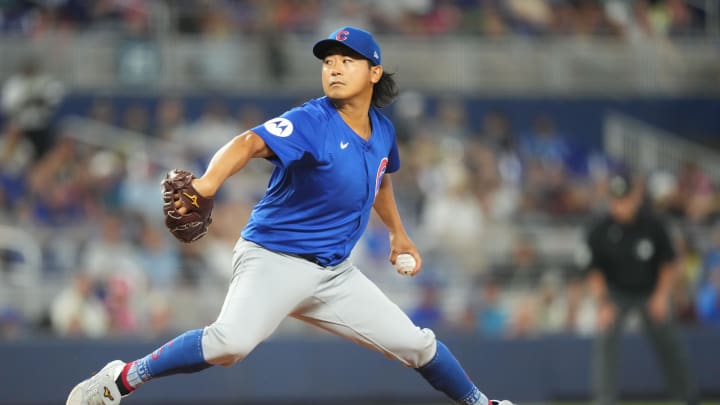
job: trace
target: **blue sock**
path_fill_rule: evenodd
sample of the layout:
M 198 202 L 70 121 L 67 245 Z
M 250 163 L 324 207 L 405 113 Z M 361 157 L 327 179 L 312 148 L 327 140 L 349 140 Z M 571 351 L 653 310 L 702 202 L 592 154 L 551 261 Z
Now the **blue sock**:
M 127 365 L 121 374 L 120 379 L 126 387 L 131 390 L 152 378 L 181 373 L 194 373 L 212 366 L 203 358 L 202 343 L 203 329 L 188 331 L 172 340 L 146 356 Z
M 421 367 L 416 369 L 435 389 L 444 393 L 459 404 L 466 405 L 488 405 L 488 400 L 486 396 L 482 394 L 470 379 L 458 361 L 449 350 L 442 342 L 437 341 L 437 350 L 435 355 L 429 363 Z

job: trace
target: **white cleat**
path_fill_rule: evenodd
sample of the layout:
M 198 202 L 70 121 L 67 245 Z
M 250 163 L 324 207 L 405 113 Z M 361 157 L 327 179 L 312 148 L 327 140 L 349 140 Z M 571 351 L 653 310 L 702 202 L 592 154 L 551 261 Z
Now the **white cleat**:
M 489 402 L 493 405 L 514 405 L 511 401 L 505 400 L 492 400 Z
M 119 390 L 116 385 L 115 381 L 126 364 L 119 360 L 114 360 L 106 365 L 97 373 L 90 378 L 81 382 L 74 387 L 67 398 L 66 405 L 115 405 L 120 403 L 121 397 Z

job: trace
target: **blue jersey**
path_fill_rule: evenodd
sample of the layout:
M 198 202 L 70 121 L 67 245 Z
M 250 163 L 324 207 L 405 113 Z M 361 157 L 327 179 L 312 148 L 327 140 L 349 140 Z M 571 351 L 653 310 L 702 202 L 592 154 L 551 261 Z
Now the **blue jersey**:
M 344 121 L 326 96 L 310 101 L 251 130 L 262 138 L 275 155 L 270 159 L 275 165 L 266 193 L 254 208 L 241 237 L 271 250 L 293 254 L 312 256 L 322 265 L 335 265 L 346 259 L 366 228 L 374 201 L 384 174 L 396 171 L 400 164 L 394 128 L 389 119 L 373 107 L 369 113 L 373 132 L 367 142 L 357 135 Z

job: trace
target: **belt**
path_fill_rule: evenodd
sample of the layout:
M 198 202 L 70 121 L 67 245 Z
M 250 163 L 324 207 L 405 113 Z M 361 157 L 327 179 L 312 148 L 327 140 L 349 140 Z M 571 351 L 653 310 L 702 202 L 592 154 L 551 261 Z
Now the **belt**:
M 316 256 L 309 254 L 297 254 L 296 256 L 315 264 L 321 266 L 325 267 L 324 266 Z

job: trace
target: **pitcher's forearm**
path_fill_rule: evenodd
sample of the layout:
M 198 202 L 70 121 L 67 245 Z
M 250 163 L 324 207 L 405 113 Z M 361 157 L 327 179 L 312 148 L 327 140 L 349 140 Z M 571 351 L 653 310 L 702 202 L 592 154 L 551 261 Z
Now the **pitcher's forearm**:
M 374 207 L 380 218 L 389 231 L 391 238 L 396 234 L 404 235 L 406 231 L 402 223 L 401 219 L 394 196 L 391 178 L 386 173 L 375 200 Z

